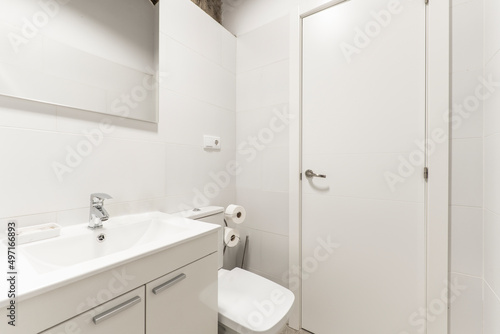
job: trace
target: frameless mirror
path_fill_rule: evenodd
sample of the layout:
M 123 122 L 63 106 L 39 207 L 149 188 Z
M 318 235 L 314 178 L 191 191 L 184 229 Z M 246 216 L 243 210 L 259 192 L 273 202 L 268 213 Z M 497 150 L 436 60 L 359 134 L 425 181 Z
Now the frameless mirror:
M 154 6 L 150 0 L 17 0 L 1 2 L 0 7 L 0 65 L 0 94 L 8 96 L 79 109 L 157 123 L 158 119 L 157 102 L 158 6 Z

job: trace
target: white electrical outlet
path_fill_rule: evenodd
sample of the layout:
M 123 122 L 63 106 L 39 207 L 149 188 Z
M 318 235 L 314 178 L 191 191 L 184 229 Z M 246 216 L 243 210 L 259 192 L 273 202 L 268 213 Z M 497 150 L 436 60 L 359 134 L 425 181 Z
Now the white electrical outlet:
M 204 147 L 205 149 L 220 150 L 221 148 L 221 144 L 220 137 L 204 135 Z

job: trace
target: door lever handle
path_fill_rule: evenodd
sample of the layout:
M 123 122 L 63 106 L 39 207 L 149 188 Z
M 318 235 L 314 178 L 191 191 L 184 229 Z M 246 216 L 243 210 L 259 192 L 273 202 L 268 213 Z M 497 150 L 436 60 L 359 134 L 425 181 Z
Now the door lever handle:
M 325 178 L 328 176 L 321 174 L 317 174 L 313 172 L 313 171 L 309 169 L 310 170 L 306 170 L 305 175 L 308 178 L 317 177 L 321 178 Z

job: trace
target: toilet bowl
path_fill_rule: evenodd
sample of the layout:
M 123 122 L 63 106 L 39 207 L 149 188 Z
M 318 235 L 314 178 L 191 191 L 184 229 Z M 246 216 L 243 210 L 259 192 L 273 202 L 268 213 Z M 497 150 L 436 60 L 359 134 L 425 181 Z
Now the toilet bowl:
M 219 334 L 279 334 L 286 325 L 295 298 L 292 292 L 280 285 L 265 278 L 240 268 L 229 270 L 222 269 L 223 259 L 222 255 L 223 241 L 221 231 L 219 239 L 219 244 L 218 305 Z M 224 207 L 206 207 L 176 214 L 184 217 L 224 226 Z

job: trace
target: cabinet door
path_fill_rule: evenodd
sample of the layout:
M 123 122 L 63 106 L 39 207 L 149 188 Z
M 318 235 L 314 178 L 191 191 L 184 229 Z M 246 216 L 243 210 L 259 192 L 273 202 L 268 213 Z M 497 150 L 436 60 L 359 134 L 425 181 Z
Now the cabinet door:
M 144 286 L 139 288 L 114 299 L 108 302 L 71 319 L 39 334 L 66 334 L 70 333 L 93 334 L 110 334 L 114 333 L 127 334 L 145 334 L 145 295 Z
M 146 318 L 146 329 L 148 334 L 217 334 L 218 309 L 217 298 L 218 289 L 217 280 L 218 261 L 215 253 L 168 274 L 146 285 L 146 307 L 147 311 Z

